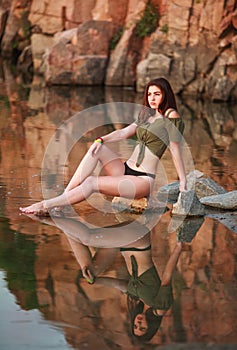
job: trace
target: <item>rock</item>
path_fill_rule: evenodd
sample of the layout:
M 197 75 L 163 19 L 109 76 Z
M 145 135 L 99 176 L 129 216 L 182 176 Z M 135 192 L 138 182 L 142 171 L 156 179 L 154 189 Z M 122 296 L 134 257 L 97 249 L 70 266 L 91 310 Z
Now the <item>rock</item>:
M 41 1 L 35 0 L 29 2 L 30 6 L 29 20 L 33 27 L 37 26 L 41 32 L 46 33 L 53 35 L 66 29 L 70 29 L 77 26 L 81 23 L 83 23 L 91 19 L 92 17 L 91 11 L 93 10 L 95 2 L 90 0 L 86 1 L 69 0 L 67 1 L 59 1 L 55 2 L 51 0 L 45 3 Z
M 144 91 L 145 86 L 147 82 L 155 76 L 159 76 L 168 75 L 170 70 L 171 63 L 171 59 L 165 55 L 163 54 L 149 53 L 147 58 L 142 61 L 141 60 L 137 66 L 137 91 Z
M 18 59 L 17 65 L 17 69 L 23 73 L 26 75 L 24 76 L 31 76 L 32 74 L 33 68 L 32 55 L 31 46 L 27 46 L 22 52 Z
M 155 199 L 149 198 L 149 202 L 145 197 L 138 199 L 130 199 L 122 197 L 114 197 L 112 201 L 112 206 L 116 209 L 120 210 L 121 211 L 128 211 L 134 213 L 139 214 L 143 212 L 147 209 L 149 209 L 154 212 L 158 210 L 159 212 L 163 212 L 167 210 L 166 204 L 165 206 L 163 202 L 160 202 Z
M 189 216 L 203 216 L 205 213 L 205 207 L 201 204 L 194 191 L 192 190 L 188 190 L 190 191 L 184 191 L 179 193 L 178 200 L 173 206 L 172 213 L 173 215 L 177 215 L 184 216 L 182 215 Z
M 37 0 L 32 1 L 20 0 L 4 0 L 0 6 L 0 22 L 1 54 L 6 57 L 15 56 L 15 49 L 21 51 L 29 44 L 32 34 L 41 33 L 46 36 L 51 37 L 66 30 L 72 31 L 82 25 L 101 21 L 116 25 L 119 30 L 116 34 L 123 32 L 122 36 L 116 35 L 119 41 L 115 49 L 109 52 L 108 68 L 105 81 L 106 85 L 136 86 L 137 91 L 144 91 L 144 86 L 151 77 L 162 75 L 168 79 L 175 92 L 184 95 L 202 96 L 215 101 L 223 101 L 234 100 L 237 94 L 236 71 L 237 58 L 236 53 L 236 41 L 237 13 L 235 1 L 194 1 L 188 0 L 166 1 L 156 0 L 151 2 L 159 8 L 159 19 L 156 31 L 142 39 L 137 35 L 136 28 L 140 20 L 144 18 L 149 21 L 144 10 L 149 3 L 147 0 L 131 1 L 122 0 L 116 1 L 91 0 L 85 1 L 72 0 L 56 2 L 52 0 L 44 2 Z M 80 35 L 80 41 L 75 35 L 72 41 L 86 51 L 85 56 L 90 55 L 88 48 L 92 51 L 101 50 L 112 30 L 106 27 L 103 31 L 104 35 L 98 36 L 98 41 L 94 36 L 94 29 L 85 26 Z M 67 43 L 69 33 L 59 39 Z M 69 76 L 67 71 L 60 76 Z M 34 49 L 32 49 L 34 61 Z M 39 67 L 38 61 L 35 65 Z
M 43 57 L 45 53 L 48 49 L 52 47 L 54 43 L 54 38 L 51 36 L 39 33 L 36 33 L 31 36 L 31 42 L 32 56 L 34 68 L 34 72 L 38 74 L 43 74 L 45 69 L 44 63 L 44 59 Z
M 237 8 L 232 14 L 232 23 L 235 29 L 237 29 Z
M 3 9 L 1 5 L 0 12 L 0 38 L 2 38 L 4 34 L 5 28 L 7 21 L 8 16 L 9 14 L 9 10 L 7 9 Z
M 135 199 L 129 199 L 122 197 L 114 197 L 112 201 L 112 205 L 118 209 L 121 210 L 126 210 L 137 213 L 141 213 L 147 208 L 148 204 L 147 198 Z
M 161 201 L 166 202 L 175 203 L 177 200 L 179 193 L 179 181 L 178 181 L 163 186 L 159 188 L 159 190 L 157 194 L 157 199 Z M 198 170 L 192 170 L 187 176 L 187 186 L 188 190 L 194 190 L 196 181 L 198 181 L 196 179 L 204 175 L 203 174 L 203 173 Z
M 204 174 L 204 173 L 196 169 L 192 171 L 187 175 L 187 186 L 188 190 L 194 190 L 195 188 L 195 184 L 198 178 L 202 177 Z
M 74 29 L 67 30 L 60 32 L 59 32 L 54 35 L 54 40 L 56 44 L 59 41 L 63 41 L 65 44 L 68 43 L 72 42 L 73 40 L 77 35 L 78 28 L 72 28 Z
M 59 40 L 50 48 L 45 56 L 45 79 L 48 84 L 56 84 L 65 85 L 69 84 L 86 85 L 102 85 L 104 81 L 108 59 L 110 41 L 116 29 L 116 25 L 107 21 L 87 21 L 87 22 L 79 26 L 76 34 L 72 31 L 60 37 L 58 35 Z M 71 42 L 68 41 L 71 36 Z
M 106 75 L 105 85 L 110 86 L 134 86 L 135 82 L 135 68 L 138 63 L 138 55 L 133 53 L 137 48 L 142 46 L 142 41 L 138 39 L 135 34 L 136 26 L 140 19 L 145 9 L 147 1 L 143 0 L 138 1 L 140 2 L 129 2 L 127 17 L 126 18 L 123 32 L 119 41 L 114 50 L 111 52 Z
M 173 43 L 177 42 L 176 41 L 177 35 L 180 37 L 179 42 L 184 46 L 187 41 L 189 25 L 190 17 L 191 1 L 183 1 L 179 3 L 178 3 L 174 1 L 170 3 L 169 7 L 168 26 L 169 29 L 168 34 L 169 40 Z
M 228 101 L 230 94 L 235 85 L 228 77 L 224 76 L 225 77 L 219 77 L 215 79 L 215 84 L 210 89 L 209 87 L 209 92 L 212 97 L 212 100 L 215 101 Z M 211 83 L 212 81 L 212 76 L 210 79 Z M 212 85 L 210 83 L 208 87 Z
M 200 201 L 204 205 L 222 209 L 229 209 L 233 210 L 237 209 L 237 190 L 235 191 L 227 192 L 227 193 L 208 196 L 201 198 Z
M 215 181 L 210 178 L 206 177 L 204 177 L 196 180 L 195 185 L 195 190 L 196 194 L 199 199 L 203 197 L 215 195 L 219 194 L 223 194 L 227 192 L 222 186 L 218 185 Z
M 173 216 L 169 225 L 168 231 L 171 232 L 176 231 L 177 236 L 177 240 L 181 242 L 185 242 L 190 243 L 198 232 L 204 221 L 204 217 L 197 217 L 187 218 L 183 219 L 177 216 Z
M 164 202 L 175 203 L 177 200 L 179 193 L 179 181 L 177 181 L 163 186 L 159 188 L 159 190 L 157 193 L 157 199 L 160 201 Z
M 105 85 L 110 86 L 121 86 L 125 85 L 124 82 L 125 76 L 125 72 L 129 59 L 129 46 L 133 36 L 134 29 L 135 28 L 131 27 L 127 29 L 126 29 L 116 47 L 111 53 L 108 66 L 107 69 L 106 76 Z M 128 79 L 128 77 L 125 78 Z
M 30 44 L 30 40 L 25 35 L 26 30 L 21 30 L 29 27 L 29 22 L 27 16 L 27 14 L 31 5 L 30 2 L 25 1 L 21 0 L 12 0 L 10 5 L 7 0 L 0 3 L 1 28 L 1 56 L 7 58 L 14 57 L 14 52 L 16 48 L 20 51 Z M 4 10 L 8 10 L 6 12 Z M 4 11 L 5 13 L 1 12 Z
M 116 32 L 118 28 L 114 23 L 107 21 L 98 21 L 92 20 L 84 23 L 79 26 L 77 30 L 77 35 L 73 39 L 73 43 L 77 48 L 77 52 L 81 55 L 108 55 L 109 51 L 110 40 L 111 40 L 113 36 Z

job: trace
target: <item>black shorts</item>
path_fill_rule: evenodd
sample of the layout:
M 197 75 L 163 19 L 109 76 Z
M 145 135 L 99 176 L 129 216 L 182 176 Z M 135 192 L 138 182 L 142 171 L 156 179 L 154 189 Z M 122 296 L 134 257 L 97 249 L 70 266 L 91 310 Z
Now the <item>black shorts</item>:
M 140 251 L 138 252 L 144 251 L 151 250 L 151 245 L 148 246 L 144 248 L 130 247 L 122 247 L 121 246 L 120 251 L 124 252 L 122 251 Z
M 125 167 L 125 171 L 124 175 L 140 176 L 148 176 L 154 179 L 155 179 L 155 174 L 148 173 L 144 172 L 137 171 L 133 169 L 132 169 L 128 166 L 126 162 L 124 163 Z

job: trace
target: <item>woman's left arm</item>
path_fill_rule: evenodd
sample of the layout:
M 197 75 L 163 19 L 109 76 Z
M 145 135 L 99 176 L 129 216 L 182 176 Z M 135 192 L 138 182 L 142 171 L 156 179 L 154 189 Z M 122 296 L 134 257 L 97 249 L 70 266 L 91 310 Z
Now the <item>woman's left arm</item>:
M 161 279 L 161 286 L 166 286 L 171 284 L 171 279 L 179 258 L 182 251 L 182 246 L 183 246 L 182 242 L 176 242 L 176 244 L 171 254 L 163 272 Z
M 180 191 L 182 191 L 186 190 L 186 176 L 183 161 L 180 148 L 180 142 L 176 142 L 170 141 L 170 149 L 173 161 L 174 164 L 179 177 L 180 183 Z
M 180 255 L 182 250 L 182 244 L 181 242 L 177 242 L 175 247 L 171 254 L 163 272 L 161 279 L 161 286 L 157 295 L 156 300 L 156 311 L 155 311 L 157 315 L 163 316 L 168 309 L 170 308 L 173 303 L 172 281 L 172 276 L 178 261 Z

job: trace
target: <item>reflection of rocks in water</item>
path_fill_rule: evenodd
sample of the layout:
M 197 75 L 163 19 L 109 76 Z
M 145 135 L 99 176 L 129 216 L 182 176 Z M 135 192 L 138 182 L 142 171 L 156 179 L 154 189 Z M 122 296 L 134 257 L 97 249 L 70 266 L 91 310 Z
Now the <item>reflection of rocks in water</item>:
M 237 212 L 221 212 L 217 213 L 215 209 L 215 212 L 214 209 L 208 208 L 207 213 L 206 211 L 206 216 L 217 220 L 232 231 L 236 233 L 237 233 Z
M 178 217 L 173 216 L 170 223 L 169 227 L 169 231 L 172 232 L 176 230 L 177 235 L 177 239 L 178 241 L 190 243 L 196 235 L 199 230 L 204 222 L 204 217 L 186 218 L 182 220 Z
M 161 206 L 150 207 L 149 203 L 147 207 L 147 199 L 143 198 L 139 200 L 129 200 L 125 198 L 115 197 L 112 201 L 112 209 L 118 222 L 122 223 L 125 222 L 131 222 L 135 221 L 145 226 L 150 230 L 156 225 L 164 213 L 168 210 L 166 206 L 163 205 Z

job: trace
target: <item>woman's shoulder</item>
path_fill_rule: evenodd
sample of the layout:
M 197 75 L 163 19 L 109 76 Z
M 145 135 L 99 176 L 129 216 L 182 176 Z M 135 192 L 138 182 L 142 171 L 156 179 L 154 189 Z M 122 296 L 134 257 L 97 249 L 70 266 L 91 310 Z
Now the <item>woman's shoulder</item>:
M 165 112 L 165 117 L 173 119 L 171 118 L 180 118 L 180 116 L 177 110 L 173 108 L 168 108 Z

